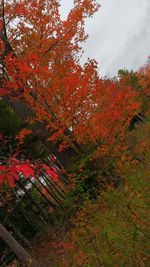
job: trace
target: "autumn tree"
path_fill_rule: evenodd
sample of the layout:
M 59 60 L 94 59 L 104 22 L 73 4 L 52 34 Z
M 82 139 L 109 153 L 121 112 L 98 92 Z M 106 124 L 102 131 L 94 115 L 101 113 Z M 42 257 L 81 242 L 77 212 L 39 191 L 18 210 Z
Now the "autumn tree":
M 51 3 L 47 1 L 17 1 L 10 5 L 8 0 L 2 7 L 1 34 L 1 48 L 2 78 L 1 95 L 7 97 L 17 113 L 21 106 L 20 101 L 27 103 L 21 108 L 28 106 L 27 115 L 20 112 L 23 117 L 29 121 L 30 125 L 36 132 L 40 132 L 42 139 L 58 143 L 60 151 L 68 147 L 72 147 L 78 154 L 81 148 L 80 144 L 86 144 L 91 141 L 97 145 L 105 143 L 110 144 L 114 139 L 116 135 L 120 134 L 124 131 L 133 115 L 137 112 L 139 105 L 136 101 L 136 93 L 129 87 L 123 88 L 117 85 L 112 81 L 104 81 L 98 76 L 97 64 L 94 60 L 90 60 L 82 67 L 80 63 L 81 48 L 81 44 L 87 37 L 84 30 L 85 17 L 91 17 L 99 7 L 96 1 L 74 1 L 74 7 L 70 12 L 66 20 L 61 20 L 58 0 Z M 44 126 L 44 130 L 42 134 L 40 129 Z M 34 125 L 37 120 L 40 126 Z M 17 98 L 18 105 L 14 104 Z
M 1 103 L 7 106 L 8 110 L 18 115 L 21 121 L 18 132 L 13 132 L 13 139 L 15 149 L 5 149 L 5 159 L 0 158 L 0 184 L 6 183 L 13 188 L 22 175 L 24 179 L 37 178 L 42 174 L 45 178 L 49 177 L 59 186 L 59 177 L 62 169 L 56 168 L 55 164 L 50 165 L 42 161 L 39 153 L 39 161 L 35 161 L 31 154 L 31 147 L 26 144 L 26 137 L 30 141 L 33 137 L 48 147 L 48 153 L 52 156 L 51 160 L 58 160 L 61 168 L 63 164 L 68 170 L 73 157 L 76 158 L 76 165 L 73 177 L 81 187 L 79 191 L 83 194 L 91 189 L 93 184 L 94 190 L 100 183 L 100 189 L 103 189 L 100 179 L 106 180 L 105 185 L 109 183 L 114 186 L 113 177 L 108 168 L 108 163 L 114 164 L 113 159 L 124 158 L 122 151 L 126 150 L 126 134 L 129 130 L 133 118 L 139 114 L 142 102 L 137 86 L 145 87 L 145 91 L 148 96 L 149 71 L 148 67 L 138 74 L 121 72 L 118 80 L 110 79 L 102 79 L 99 74 L 98 65 L 94 59 L 90 59 L 82 66 L 80 59 L 83 51 L 82 44 L 87 38 L 84 25 L 86 18 L 91 17 L 100 8 L 96 0 L 75 0 L 73 9 L 69 13 L 66 19 L 62 21 L 59 10 L 59 1 L 37 0 L 19 0 L 15 1 L 1 0 L 0 15 L 0 89 Z M 116 196 L 114 202 L 114 210 L 116 210 L 115 202 L 121 193 L 122 201 L 117 211 L 120 217 L 118 223 L 122 222 L 122 215 L 120 211 L 124 206 L 131 220 L 132 215 L 126 200 L 126 195 L 124 190 L 113 188 L 113 192 Z M 106 199 L 105 214 L 109 213 L 109 198 L 112 192 L 110 188 L 100 203 L 101 210 L 103 210 L 103 199 Z M 4 147 L 12 142 L 6 133 L 0 132 L 0 144 Z M 25 158 L 21 159 L 20 152 L 23 145 L 26 152 Z M 110 264 L 109 259 L 102 255 L 102 264 Z M 109 221 L 101 221 L 100 227 L 109 226 Z M 116 224 L 116 217 L 112 211 L 109 218 L 114 220 Z M 119 171 L 114 175 L 122 177 Z M 116 260 L 117 251 L 115 251 L 113 256 Z M 128 187 L 128 192 L 132 194 L 132 189 Z M 116 234 L 114 229 L 110 238 Z M 133 224 L 131 231 L 136 229 Z M 108 245 L 106 238 L 104 244 Z M 116 188 L 120 183 L 115 183 Z M 104 252 L 108 252 L 108 246 Z M 103 242 L 103 231 L 101 237 Z M 110 247 L 110 252 L 114 248 Z M 136 219 L 132 222 L 137 223 Z M 98 230 L 94 228 L 94 232 Z
M 101 79 L 98 72 L 98 63 L 94 60 L 88 60 L 83 67 L 80 63 L 80 59 L 82 52 L 82 44 L 87 38 L 84 27 L 86 17 L 92 17 L 99 7 L 96 1 L 86 0 L 74 1 L 74 8 L 70 11 L 66 20 L 62 21 L 59 11 L 59 1 L 17 1 L 10 2 L 6 0 L 1 2 L 1 30 L 0 34 L 1 56 L 1 84 L 0 93 L 4 102 L 14 110 L 21 118 L 25 122 L 26 126 L 17 137 L 21 139 L 26 135 L 31 133 L 49 147 L 50 153 L 55 155 L 62 165 L 68 168 L 73 158 L 77 158 L 79 162 L 78 170 L 82 164 L 81 158 L 85 157 L 85 153 L 89 154 L 84 167 L 86 171 L 90 159 L 92 168 L 95 169 L 94 158 L 99 158 L 104 156 L 108 153 L 114 153 L 113 148 L 117 142 L 123 142 L 125 134 L 134 115 L 138 113 L 140 104 L 137 98 L 137 92 L 133 89 L 131 84 L 124 84 L 108 79 Z M 90 177 L 92 182 L 91 174 L 85 174 Z

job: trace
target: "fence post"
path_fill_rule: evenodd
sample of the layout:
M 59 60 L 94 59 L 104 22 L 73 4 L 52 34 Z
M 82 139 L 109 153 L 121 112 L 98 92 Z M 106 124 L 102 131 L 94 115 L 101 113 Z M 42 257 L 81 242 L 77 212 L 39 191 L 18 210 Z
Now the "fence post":
M 18 257 L 25 266 L 30 267 L 43 267 L 37 263 L 30 255 L 15 239 L 6 229 L 0 222 L 0 236 L 3 240 L 10 248 Z

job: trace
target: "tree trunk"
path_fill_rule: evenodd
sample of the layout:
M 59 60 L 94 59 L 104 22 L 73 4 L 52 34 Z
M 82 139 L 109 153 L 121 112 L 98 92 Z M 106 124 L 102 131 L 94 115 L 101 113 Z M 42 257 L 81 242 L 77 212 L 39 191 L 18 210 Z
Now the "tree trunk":
M 36 123 L 29 126 L 32 130 L 35 136 L 37 136 L 49 149 L 51 153 L 55 155 L 62 165 L 66 168 L 70 165 L 70 159 L 78 154 L 71 148 L 67 149 L 64 151 L 60 152 L 58 151 L 58 147 L 52 142 L 48 142 L 47 139 L 51 134 L 51 131 L 46 129 L 47 123 L 45 122 L 36 122 Z M 27 121 L 30 117 L 34 118 L 35 117 L 34 113 L 32 110 L 23 99 L 19 98 L 18 100 L 13 100 L 12 102 L 11 96 L 6 95 L 2 98 L 5 103 L 7 103 L 14 111 L 23 121 Z M 16 57 L 15 51 L 13 49 L 7 37 L 7 35 L 5 23 L 4 1 L 1 1 L 2 11 L 3 11 L 1 15 L 2 17 L 3 27 L 1 31 L 0 29 L 0 39 L 3 43 L 5 47 L 4 58 L 0 59 L 0 65 L 2 65 L 2 69 L 4 68 L 3 64 L 3 60 L 9 53 L 13 53 L 13 57 Z M 1 85 L 1 79 L 4 79 L 3 75 L 4 75 L 3 71 L 0 78 L 0 87 Z
M 43 267 L 39 265 L 38 262 L 36 262 L 24 248 L 17 242 L 14 238 L 6 229 L 1 223 L 0 225 L 0 236 L 3 240 L 10 248 L 18 257 L 22 263 L 26 266 L 31 267 Z
M 28 124 L 28 127 L 32 130 L 34 135 L 40 140 L 41 140 L 44 145 L 48 148 L 51 154 L 55 155 L 55 156 L 64 168 L 68 168 L 71 162 L 71 159 L 77 156 L 77 153 L 71 148 L 64 150 L 66 151 L 59 152 L 58 146 L 54 144 L 54 142 L 47 141 L 48 137 L 50 137 L 51 133 L 51 130 L 48 130 L 47 127 L 47 123 L 45 122 L 37 122 L 36 120 L 36 122 L 32 124 Z M 11 107 L 18 116 L 19 117 L 25 122 L 32 118 L 33 119 L 35 115 L 34 114 L 32 110 L 26 103 L 24 100 L 24 99 L 13 100 L 7 95 L 3 97 L 4 104 L 5 103 Z

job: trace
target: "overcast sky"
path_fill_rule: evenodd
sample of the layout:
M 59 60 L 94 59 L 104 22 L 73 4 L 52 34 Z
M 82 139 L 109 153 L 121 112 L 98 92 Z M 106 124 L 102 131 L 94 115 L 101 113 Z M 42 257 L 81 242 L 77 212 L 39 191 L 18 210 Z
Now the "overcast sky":
M 103 77 L 105 75 L 114 76 L 120 68 L 124 68 L 136 70 L 145 63 L 147 59 L 150 54 L 150 0 L 99 0 L 101 7 L 97 14 L 95 14 L 93 18 L 86 21 L 86 30 L 89 35 L 89 37 L 84 46 L 84 51 L 83 63 L 88 57 L 95 58 L 99 63 L 100 69 L 100 73 Z M 69 11 L 73 6 L 73 0 L 61 0 L 61 13 L 64 20 Z

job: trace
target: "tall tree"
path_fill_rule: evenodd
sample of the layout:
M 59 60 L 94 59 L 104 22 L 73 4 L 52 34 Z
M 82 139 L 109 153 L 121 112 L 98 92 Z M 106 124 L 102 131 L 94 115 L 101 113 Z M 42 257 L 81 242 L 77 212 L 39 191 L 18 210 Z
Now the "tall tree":
M 42 138 L 45 142 L 49 141 L 51 150 L 59 157 L 59 152 L 65 148 L 72 147 L 72 149 L 67 150 L 66 159 L 63 151 L 61 160 L 66 166 L 75 150 L 77 154 L 80 149 L 80 144 L 86 145 L 89 141 L 99 146 L 101 144 L 110 144 L 116 136 L 122 135 L 133 115 L 137 112 L 139 105 L 136 100 L 136 92 L 129 86 L 125 87 L 119 86 L 114 82 L 100 79 L 98 73 L 96 61 L 90 60 L 82 67 L 80 63 L 81 47 L 81 43 L 86 40 L 87 36 L 84 29 L 85 18 L 90 17 L 98 10 L 99 7 L 95 0 L 84 0 L 74 1 L 74 7 L 70 12 L 66 20 L 62 20 L 59 13 L 59 5 L 58 1 L 27 1 L 24 0 L 11 3 L 8 1 L 3 2 L 1 10 L 2 14 L 1 25 L 1 54 L 2 78 L 1 95 L 7 97 L 12 104 L 13 108 L 25 119 L 29 122 L 34 132 Z M 54 145 L 54 141 L 60 146 Z

